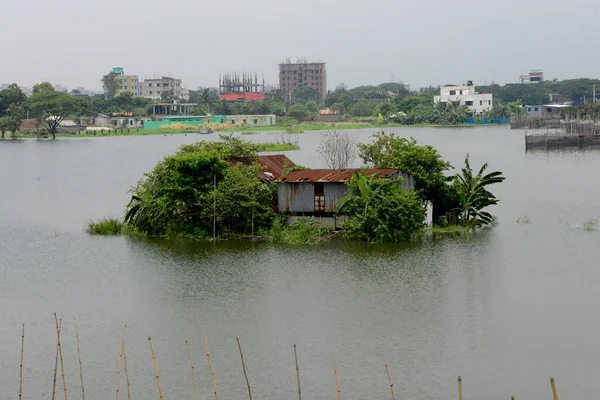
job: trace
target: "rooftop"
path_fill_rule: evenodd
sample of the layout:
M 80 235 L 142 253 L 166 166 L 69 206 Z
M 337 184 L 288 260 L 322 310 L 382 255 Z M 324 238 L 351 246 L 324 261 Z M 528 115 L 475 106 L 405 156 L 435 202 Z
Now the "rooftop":
M 388 178 L 399 170 L 394 169 L 372 169 L 367 169 L 369 170 L 357 169 L 313 169 L 297 171 L 293 171 L 277 180 L 277 182 L 299 183 L 304 182 L 336 182 L 341 183 L 350 181 L 355 171 L 365 175 L 370 176 L 377 174 L 382 178 Z

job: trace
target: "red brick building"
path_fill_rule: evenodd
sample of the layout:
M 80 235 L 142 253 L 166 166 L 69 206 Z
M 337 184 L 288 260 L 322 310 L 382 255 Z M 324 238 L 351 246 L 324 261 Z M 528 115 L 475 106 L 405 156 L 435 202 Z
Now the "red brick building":
M 327 94 L 326 64 L 323 62 L 310 63 L 305 60 L 300 60 L 293 64 L 289 59 L 279 65 L 279 84 L 281 92 L 290 100 L 294 90 L 301 88 L 314 88 L 319 94 L 319 100 L 325 99 Z

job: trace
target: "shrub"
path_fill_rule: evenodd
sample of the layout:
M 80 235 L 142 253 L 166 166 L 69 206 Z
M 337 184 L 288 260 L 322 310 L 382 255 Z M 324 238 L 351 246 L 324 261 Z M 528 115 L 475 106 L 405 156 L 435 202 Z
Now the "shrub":
M 87 233 L 94 235 L 121 235 L 123 232 L 124 224 L 120 219 L 112 217 L 105 217 L 107 218 L 102 218 L 96 221 L 89 221 L 86 228 Z

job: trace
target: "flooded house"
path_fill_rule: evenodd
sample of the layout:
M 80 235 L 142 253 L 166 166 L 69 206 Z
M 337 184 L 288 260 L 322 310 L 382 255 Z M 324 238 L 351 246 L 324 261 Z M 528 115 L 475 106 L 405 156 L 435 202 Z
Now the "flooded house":
M 326 169 L 308 169 L 310 170 L 292 171 L 276 180 L 278 187 L 278 206 L 279 212 L 301 215 L 333 216 L 337 210 L 339 202 L 347 194 L 349 189 L 346 183 L 350 181 L 354 173 L 358 172 L 370 176 L 376 175 L 380 178 L 385 178 L 394 180 L 402 179 L 402 189 L 409 190 L 414 188 L 414 179 L 412 175 L 395 169 L 370 169 L 366 170 L 356 169 L 342 169 L 338 170 Z

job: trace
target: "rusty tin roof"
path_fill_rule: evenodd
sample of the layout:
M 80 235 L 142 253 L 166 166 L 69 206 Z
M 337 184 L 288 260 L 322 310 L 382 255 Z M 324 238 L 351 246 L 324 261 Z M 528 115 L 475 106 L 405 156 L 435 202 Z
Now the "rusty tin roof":
M 308 169 L 310 170 L 293 171 L 275 181 L 280 182 L 294 183 L 309 182 L 348 182 L 351 178 L 355 171 L 369 176 L 379 173 L 380 178 L 388 178 L 398 171 L 397 169 L 370 169 L 366 170 L 356 169 Z

